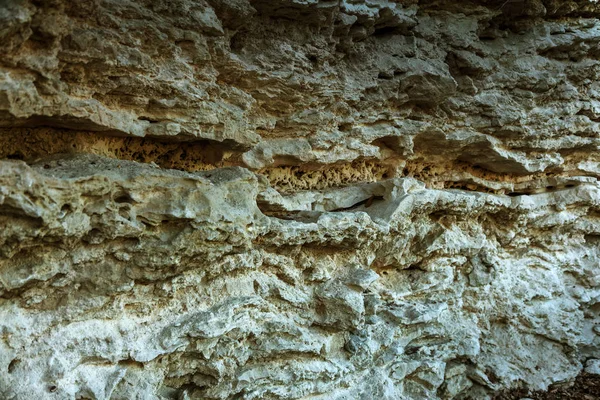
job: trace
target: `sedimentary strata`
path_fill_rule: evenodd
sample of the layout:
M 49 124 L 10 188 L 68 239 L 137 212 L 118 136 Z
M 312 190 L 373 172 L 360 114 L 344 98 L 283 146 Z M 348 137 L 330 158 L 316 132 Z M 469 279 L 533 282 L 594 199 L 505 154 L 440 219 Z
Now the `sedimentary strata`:
M 552 383 L 569 381 L 600 359 L 600 269 L 600 157 L 598 151 L 600 125 L 600 5 L 589 0 L 342 2 L 288 0 L 65 1 L 9 0 L 0 6 L 0 398 L 111 399 L 485 399 L 507 389 L 545 390 Z

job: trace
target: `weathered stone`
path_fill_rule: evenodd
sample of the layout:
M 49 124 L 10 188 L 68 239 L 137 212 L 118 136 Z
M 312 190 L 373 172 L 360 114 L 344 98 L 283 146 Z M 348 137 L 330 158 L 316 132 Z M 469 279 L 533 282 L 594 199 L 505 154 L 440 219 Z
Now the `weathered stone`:
M 585 372 L 596 375 L 600 356 L 600 184 L 600 108 L 599 69 L 600 5 L 589 0 L 465 1 L 348 1 L 292 0 L 62 1 L 8 0 L 0 6 L 0 398 L 181 399 L 414 399 L 491 398 L 496 392 L 518 386 L 540 391 Z

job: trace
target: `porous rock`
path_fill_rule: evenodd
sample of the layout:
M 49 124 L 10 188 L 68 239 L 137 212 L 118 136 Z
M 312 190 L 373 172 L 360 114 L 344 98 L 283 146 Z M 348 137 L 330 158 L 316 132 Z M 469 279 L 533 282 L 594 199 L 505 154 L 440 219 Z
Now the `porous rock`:
M 546 390 L 552 383 L 570 381 L 583 371 L 596 373 L 600 350 L 600 158 L 598 150 L 600 127 L 600 6 L 589 0 L 472 1 L 156 0 L 6 0 L 0 8 L 0 399 L 484 399 L 511 388 Z

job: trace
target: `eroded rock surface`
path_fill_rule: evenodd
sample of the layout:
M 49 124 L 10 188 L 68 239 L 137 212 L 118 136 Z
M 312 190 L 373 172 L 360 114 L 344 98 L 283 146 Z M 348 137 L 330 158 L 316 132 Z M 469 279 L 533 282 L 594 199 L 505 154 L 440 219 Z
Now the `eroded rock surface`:
M 485 399 L 510 388 L 540 390 L 593 370 L 600 357 L 600 152 L 600 5 L 589 0 L 462 1 L 176 0 L 5 1 L 0 3 L 0 395 L 2 399 L 52 398 L 59 399 Z

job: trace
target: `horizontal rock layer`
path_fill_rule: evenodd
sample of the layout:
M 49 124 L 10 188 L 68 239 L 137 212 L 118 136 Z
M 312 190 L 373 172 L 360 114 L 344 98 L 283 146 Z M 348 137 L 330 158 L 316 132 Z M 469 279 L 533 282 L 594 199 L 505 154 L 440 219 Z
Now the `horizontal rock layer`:
M 488 398 L 508 388 L 546 389 L 551 383 L 569 380 L 600 358 L 600 184 L 599 132 L 600 6 L 588 0 L 343 2 L 309 0 L 47 1 L 11 0 L 0 4 L 0 267 L 0 398 L 12 399 L 47 398 L 68 399 L 417 399 Z

